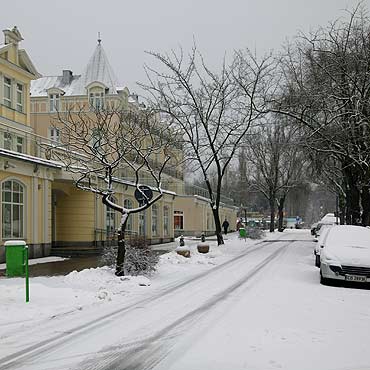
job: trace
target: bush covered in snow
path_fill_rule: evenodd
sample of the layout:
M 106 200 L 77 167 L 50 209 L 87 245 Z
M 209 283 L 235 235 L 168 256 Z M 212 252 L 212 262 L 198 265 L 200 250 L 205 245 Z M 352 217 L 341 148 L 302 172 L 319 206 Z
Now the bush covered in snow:
M 159 260 L 159 256 L 151 250 L 150 246 L 148 246 L 144 237 L 136 236 L 130 236 L 126 241 L 126 250 L 124 268 L 125 274 L 132 275 L 149 275 L 156 270 L 156 266 Z M 113 246 L 108 244 L 104 248 L 102 257 L 105 264 L 111 267 L 114 267 L 116 263 L 117 253 L 117 246 Z
M 159 256 L 151 250 L 151 249 L 147 244 L 145 238 L 137 236 L 131 238 L 127 243 L 126 249 L 126 253 L 124 266 L 125 272 L 130 275 L 149 275 L 156 270 L 156 266 L 159 260 Z
M 250 239 L 261 239 L 264 235 L 264 231 L 256 227 L 246 227 L 247 235 Z

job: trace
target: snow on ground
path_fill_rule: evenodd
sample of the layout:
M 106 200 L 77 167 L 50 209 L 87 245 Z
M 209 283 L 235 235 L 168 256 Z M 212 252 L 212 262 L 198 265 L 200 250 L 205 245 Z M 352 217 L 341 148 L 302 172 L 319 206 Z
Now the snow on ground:
M 12 326 L 8 334 L 17 330 L 17 326 L 23 327 L 27 321 L 30 325 L 33 320 L 40 321 L 94 309 L 102 310 L 102 304 L 108 309 L 127 303 L 128 299 L 133 299 L 137 296 L 148 295 L 151 291 L 171 283 L 183 280 L 215 266 L 238 254 L 257 241 L 246 240 L 239 240 L 236 233 L 229 235 L 224 246 L 218 248 L 215 241 L 210 242 L 211 249 L 209 254 L 199 254 L 196 250 L 196 242 L 186 242 L 191 252 L 191 258 L 186 258 L 179 255 L 174 251 L 161 255 L 157 271 L 152 277 L 136 276 L 115 277 L 113 268 L 105 267 L 86 269 L 80 272 L 74 271 L 66 276 L 42 277 L 30 277 L 30 302 L 25 304 L 25 279 L 0 277 L 0 328 Z M 30 264 L 64 260 L 55 256 L 30 260 Z M 0 356 L 6 354 L 6 348 L 0 345 Z M 4 338 L 0 329 L 0 339 Z
M 48 337 L 52 333 L 68 332 L 69 329 L 100 316 L 114 314 L 114 310 L 138 301 L 121 319 L 117 316 L 100 329 L 104 339 L 102 344 L 107 348 L 100 352 L 92 331 L 90 335 L 77 337 L 58 352 L 46 354 L 44 361 L 24 362 L 22 369 L 34 369 L 69 368 L 68 363 L 85 361 L 85 357 L 89 357 L 94 369 L 114 369 L 110 362 L 117 356 L 123 369 L 150 368 L 160 370 L 211 369 L 215 370 L 240 369 L 267 370 L 271 369 L 304 370 L 370 370 L 370 360 L 367 347 L 370 340 L 370 290 L 319 285 L 319 271 L 314 265 L 312 238 L 307 230 L 287 230 L 283 233 L 267 234 L 266 239 L 281 239 L 278 243 L 261 243 L 253 253 L 243 254 L 246 249 L 260 241 L 239 240 L 236 234 L 229 236 L 225 246 L 217 247 L 212 240 L 210 253 L 203 255 L 196 252 L 196 242 L 187 242 L 192 256 L 188 259 L 171 252 L 161 256 L 157 272 L 151 277 L 116 277 L 113 270 L 106 267 L 73 272 L 66 276 L 31 278 L 30 304 L 24 304 L 24 280 L 0 278 L 0 358 Z M 171 293 L 170 287 L 219 267 L 183 290 L 178 289 Z M 131 366 L 128 361 L 136 356 L 143 361 L 151 361 L 152 367 Z M 251 272 L 274 253 L 276 257 L 257 273 Z M 227 266 L 219 266 L 235 257 L 239 258 Z M 85 366 L 72 368 L 90 369 L 88 360 Z M 156 292 L 160 299 L 151 300 Z M 233 286 L 238 288 L 228 293 Z M 144 302 L 145 297 L 151 298 Z
M 47 257 L 31 259 L 29 261 L 29 265 L 33 265 L 42 263 L 59 262 L 65 260 L 69 259 L 68 258 L 52 256 L 51 257 Z M 6 263 L 1 263 L 0 266 L 0 270 L 5 270 L 6 268 Z

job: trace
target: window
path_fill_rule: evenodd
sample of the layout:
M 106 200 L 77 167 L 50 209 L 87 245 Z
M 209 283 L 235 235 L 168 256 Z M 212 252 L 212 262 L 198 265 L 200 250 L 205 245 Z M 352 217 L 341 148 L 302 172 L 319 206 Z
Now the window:
M 16 108 L 18 112 L 23 112 L 23 85 L 18 83 L 17 82 L 16 89 L 16 95 L 17 99 L 16 104 Z
M 92 108 L 98 110 L 103 108 L 104 104 L 104 93 L 102 92 L 97 92 L 93 93 L 90 93 L 89 96 L 89 103 Z
M 139 218 L 139 235 L 144 236 L 145 234 L 146 216 L 145 211 L 141 211 L 143 212 L 139 212 L 138 216 Z
M 20 136 L 13 136 L 15 135 L 9 132 L 4 132 L 3 135 L 2 147 L 7 150 L 17 151 L 19 153 L 24 153 L 24 143 L 25 145 L 24 137 Z
M 96 151 L 98 151 L 101 145 L 101 141 L 102 137 L 101 132 L 99 129 L 95 128 L 92 131 L 91 140 L 92 138 L 92 148 Z
M 16 151 L 19 153 L 23 153 L 24 151 L 24 141 L 23 137 L 17 136 L 16 139 Z
M 129 215 L 126 225 L 126 230 L 131 231 L 132 231 L 132 219 Z M 127 199 L 125 199 L 124 202 L 124 208 L 128 209 L 132 209 L 132 204 L 131 200 Z
M 2 187 L 2 238 L 5 239 L 19 238 L 23 238 L 24 234 L 24 188 L 19 182 L 12 180 L 3 182 Z
M 60 142 L 60 130 L 58 128 L 50 127 L 49 130 L 49 137 L 51 141 L 56 142 Z
M 10 78 L 6 77 L 4 77 L 4 95 L 3 97 L 4 105 L 11 108 L 12 106 L 12 98 L 11 89 L 12 83 Z
M 163 223 L 164 235 L 167 236 L 169 235 L 169 208 L 168 206 L 164 206 L 163 211 Z
M 3 135 L 3 148 L 7 150 L 12 150 L 12 137 L 11 133 L 7 132 L 4 132 Z
M 183 211 L 174 211 L 174 228 L 179 230 L 183 230 L 184 229 L 183 216 Z
M 112 237 L 114 234 L 116 228 L 115 217 L 115 213 L 114 209 L 110 208 L 111 207 L 106 206 L 106 229 L 107 237 Z
M 59 111 L 60 101 L 60 94 L 50 94 L 49 97 L 49 111 L 51 112 L 55 112 Z
M 152 236 L 158 236 L 158 206 L 154 204 L 152 207 Z

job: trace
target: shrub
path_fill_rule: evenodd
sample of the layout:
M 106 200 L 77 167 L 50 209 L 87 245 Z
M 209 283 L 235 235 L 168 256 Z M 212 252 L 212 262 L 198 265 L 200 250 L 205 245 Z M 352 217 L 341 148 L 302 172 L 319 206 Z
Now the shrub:
M 159 256 L 154 252 L 151 249 L 147 244 L 145 238 L 137 236 L 133 236 L 127 241 L 124 268 L 126 274 L 133 275 L 142 275 L 140 274 L 149 275 L 156 271 L 156 266 L 159 260 Z
M 261 239 L 264 235 L 264 231 L 259 228 L 255 227 L 246 227 L 247 235 L 250 239 Z

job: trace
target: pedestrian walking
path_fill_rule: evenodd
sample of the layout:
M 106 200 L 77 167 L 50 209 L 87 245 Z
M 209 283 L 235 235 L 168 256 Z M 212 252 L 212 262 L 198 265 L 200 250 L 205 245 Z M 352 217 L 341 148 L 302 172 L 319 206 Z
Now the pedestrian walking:
M 229 225 L 229 223 L 225 217 L 224 223 L 223 221 L 222 227 L 224 228 L 224 234 L 227 234 L 228 229 Z

